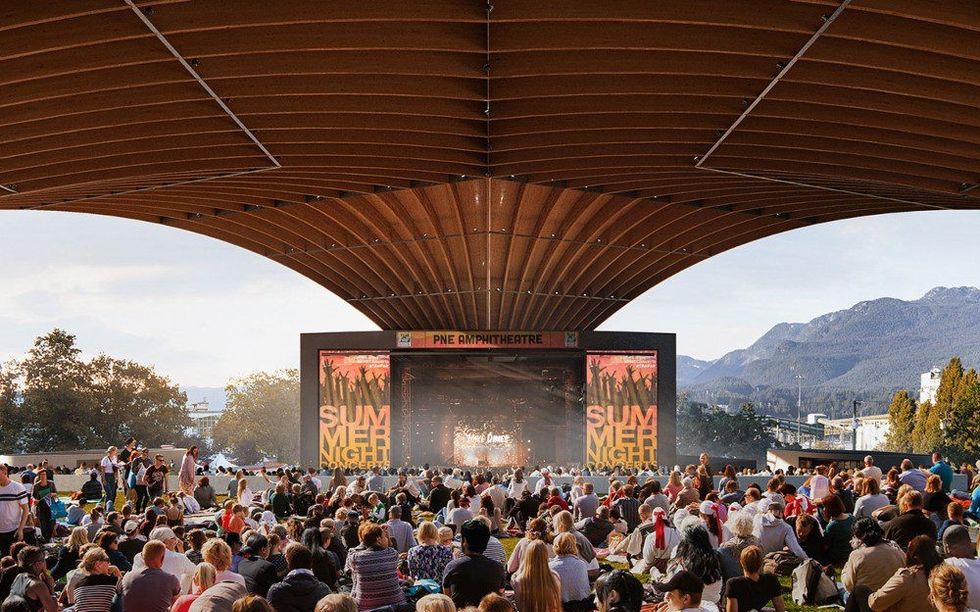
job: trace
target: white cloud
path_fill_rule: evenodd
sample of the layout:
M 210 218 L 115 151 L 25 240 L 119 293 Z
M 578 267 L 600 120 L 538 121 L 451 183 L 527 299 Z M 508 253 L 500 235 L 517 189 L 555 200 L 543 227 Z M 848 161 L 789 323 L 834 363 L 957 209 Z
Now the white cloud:
M 72 213 L 2 211 L 0 215 L 0 358 L 23 355 L 35 337 L 57 326 L 75 333 L 87 354 L 102 352 L 151 364 L 183 385 L 223 386 L 228 378 L 259 370 L 298 366 L 299 333 L 377 329 L 366 317 L 315 283 L 272 261 L 220 241 L 158 225 Z M 914 300 L 936 285 L 980 285 L 975 237 L 980 231 L 980 215 L 971 211 L 876 216 L 820 225 L 775 236 L 719 254 L 661 283 L 616 314 L 602 329 L 677 332 L 679 352 L 708 359 L 749 344 L 778 321 L 806 321 L 825 312 L 846 308 L 859 301 L 887 295 Z

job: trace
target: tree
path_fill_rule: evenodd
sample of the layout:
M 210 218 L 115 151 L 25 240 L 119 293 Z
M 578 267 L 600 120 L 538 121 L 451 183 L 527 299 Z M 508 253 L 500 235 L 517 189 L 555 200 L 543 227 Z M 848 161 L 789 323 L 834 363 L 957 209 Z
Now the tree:
M 918 453 L 927 453 L 937 449 L 942 439 L 942 432 L 940 426 L 940 418 L 941 410 L 929 401 L 920 403 L 915 413 L 915 424 L 912 435 L 912 451 Z
M 269 373 L 263 372 L 255 373 L 243 378 L 232 380 L 226 388 L 227 401 L 225 410 L 214 428 L 214 443 L 216 448 L 229 452 L 241 463 L 254 463 L 266 458 L 273 458 L 286 462 L 298 462 L 299 454 L 300 416 L 299 372 L 295 369 L 288 369 Z
M 943 441 L 943 449 L 953 462 L 972 461 L 980 454 L 980 421 L 977 417 L 980 412 L 980 384 L 975 382 L 970 386 L 961 388 L 951 409 L 945 431 L 946 436 Z
M 916 413 L 917 409 L 914 401 L 906 390 L 899 390 L 895 394 L 888 409 L 889 419 L 889 430 L 886 437 L 886 444 L 889 449 L 898 452 L 910 452 L 913 445 L 913 434 L 916 422 Z
M 88 389 L 95 409 L 92 415 L 92 425 L 99 433 L 102 440 L 101 446 L 115 444 L 131 436 L 148 445 L 175 444 L 183 439 L 190 422 L 186 406 L 187 400 L 186 394 L 166 378 L 159 375 L 151 368 L 132 361 L 121 360 L 100 354 L 88 364 Z
M 189 423 L 185 395 L 167 379 L 158 375 L 150 367 L 101 355 L 85 363 L 72 335 L 58 328 L 45 335 L 37 338 L 27 357 L 19 363 L 7 363 L 0 372 L 0 447 L 29 452 L 101 448 L 120 444 L 130 435 L 150 445 L 180 442 Z
M 22 446 L 20 420 L 20 412 L 18 402 L 19 393 L 17 363 L 13 360 L 0 365 L 0 451 L 15 452 L 21 450 Z
M 75 337 L 57 328 L 49 333 L 36 339 L 26 358 L 21 362 L 19 370 L 23 378 L 22 402 L 19 410 L 23 416 L 21 428 L 25 450 L 55 450 L 93 448 L 102 444 L 95 444 L 97 433 L 90 424 L 93 408 L 90 396 L 86 393 L 87 375 L 85 365 L 80 358 L 81 351 L 75 345 Z
M 940 418 L 945 417 L 947 413 L 951 410 L 956 398 L 956 392 L 959 387 L 964 374 L 963 366 L 959 357 L 952 357 L 942 371 L 939 386 L 937 390 L 934 405 L 939 410 Z
M 771 419 L 756 413 L 752 403 L 744 403 L 737 412 L 731 415 L 720 409 L 712 409 L 703 404 L 691 403 L 688 408 L 678 415 L 677 434 L 679 452 L 689 454 L 697 454 L 706 450 L 719 454 L 733 457 L 744 458 L 764 459 L 766 450 L 776 446 L 774 423 Z

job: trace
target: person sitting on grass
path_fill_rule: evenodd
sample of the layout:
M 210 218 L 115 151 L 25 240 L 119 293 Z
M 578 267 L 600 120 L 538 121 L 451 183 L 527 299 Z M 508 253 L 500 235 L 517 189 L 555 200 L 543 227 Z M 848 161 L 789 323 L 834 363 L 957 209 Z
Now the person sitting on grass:
M 739 559 L 744 575 L 732 578 L 726 583 L 724 600 L 726 612 L 748 612 L 752 610 L 761 610 L 766 607 L 771 607 L 777 612 L 784 612 L 785 606 L 782 596 L 781 586 L 777 577 L 769 573 L 761 573 L 764 556 L 759 546 L 749 545 L 741 551 Z

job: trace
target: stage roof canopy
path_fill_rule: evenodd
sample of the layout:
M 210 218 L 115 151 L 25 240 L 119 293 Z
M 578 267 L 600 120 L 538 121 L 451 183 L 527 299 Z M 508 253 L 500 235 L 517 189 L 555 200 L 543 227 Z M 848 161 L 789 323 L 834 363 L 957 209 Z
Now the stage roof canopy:
M 257 0 L 233 1 L 11 0 L 0 8 L 0 209 L 58 210 L 112 215 L 172 226 L 224 240 L 276 260 L 334 291 L 386 329 L 591 329 L 645 290 L 706 257 L 759 238 L 821 222 L 887 212 L 978 208 L 980 200 L 980 13 L 974 0 L 858 0 L 838 2 L 811 0 L 625 0 L 620 2 L 419 0 L 408 2 Z

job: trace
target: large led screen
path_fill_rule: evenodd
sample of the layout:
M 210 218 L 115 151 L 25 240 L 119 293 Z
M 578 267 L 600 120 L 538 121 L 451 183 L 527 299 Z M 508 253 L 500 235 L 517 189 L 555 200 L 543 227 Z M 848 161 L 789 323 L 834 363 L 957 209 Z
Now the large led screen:
M 493 351 L 474 354 L 392 353 L 394 419 L 396 435 L 393 444 L 396 455 L 411 465 L 429 464 L 441 466 L 491 467 L 582 463 L 585 421 L 582 380 L 583 353 L 562 351 L 520 352 Z
M 602 466 L 642 466 L 657 463 L 657 386 L 657 353 L 652 351 L 640 354 L 588 353 L 586 373 L 586 464 Z
M 321 465 L 351 467 L 388 466 L 391 459 L 391 411 L 389 395 L 389 357 L 387 353 L 360 354 L 321 350 L 319 362 L 319 452 Z

